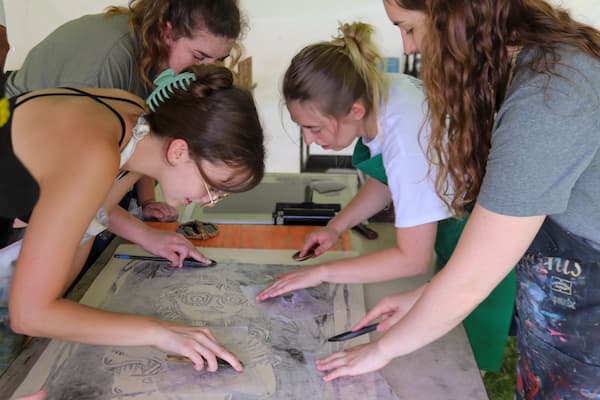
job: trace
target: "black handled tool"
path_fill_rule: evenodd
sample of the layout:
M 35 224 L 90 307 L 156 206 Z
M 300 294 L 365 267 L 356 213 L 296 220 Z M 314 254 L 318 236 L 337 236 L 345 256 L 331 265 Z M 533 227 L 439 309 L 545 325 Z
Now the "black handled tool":
M 333 336 L 328 339 L 329 342 L 335 342 L 347 340 L 354 338 L 361 335 L 369 333 L 377 329 L 378 323 L 368 325 L 356 331 L 349 331 Z
M 114 258 L 126 259 L 137 260 L 142 260 L 162 262 L 171 262 L 167 259 L 162 257 L 152 256 L 143 256 L 123 254 L 115 254 Z M 190 257 L 186 257 L 183 262 L 183 268 L 199 268 L 212 267 L 217 264 L 215 260 L 210 260 L 210 264 L 206 264 L 199 261 Z
M 368 227 L 363 223 L 358 224 L 351 228 L 356 231 L 365 237 L 366 239 L 373 240 L 378 238 L 378 233 L 372 229 Z
M 184 356 L 168 354 L 165 359 L 165 361 L 170 362 L 192 363 L 194 362 L 189 358 Z M 232 368 L 232 366 L 226 361 L 218 357 L 217 358 L 217 362 L 218 368 Z M 239 361 L 243 368 L 244 365 L 243 362 Z
M 309 248 L 304 256 L 300 257 L 301 250 L 298 251 L 292 255 L 292 258 L 296 261 L 304 261 L 311 258 L 315 256 L 314 250 L 315 252 L 316 248 L 318 248 L 320 244 L 317 242 L 310 248 Z

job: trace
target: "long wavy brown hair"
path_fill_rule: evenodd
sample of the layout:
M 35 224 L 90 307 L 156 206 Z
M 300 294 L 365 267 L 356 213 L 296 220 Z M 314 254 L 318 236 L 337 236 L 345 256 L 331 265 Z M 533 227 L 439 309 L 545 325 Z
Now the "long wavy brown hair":
M 168 59 L 169 51 L 163 39 L 164 28 L 168 20 L 171 24 L 176 38 L 183 37 L 192 37 L 198 29 L 205 29 L 214 35 L 236 40 L 240 38 L 244 27 L 244 23 L 236 0 L 130 0 L 127 7 L 112 6 L 107 8 L 105 15 L 128 15 L 131 32 L 136 37 L 140 50 L 138 57 L 138 66 L 142 79 L 149 88 L 153 87 L 152 78 L 158 71 L 159 66 Z M 228 66 L 233 67 L 241 55 L 241 46 L 236 42 L 230 56 L 231 60 Z
M 528 67 L 537 72 L 552 74 L 553 66 L 560 62 L 559 49 L 567 44 L 600 59 L 600 31 L 573 20 L 565 10 L 554 7 L 542 0 L 395 0 L 398 5 L 406 9 L 421 11 L 428 15 L 429 27 L 422 49 L 423 57 L 422 76 L 430 107 L 431 137 L 428 149 L 428 156 L 431 162 L 438 165 L 436 187 L 442 199 L 449 194 L 449 178 L 453 185 L 451 207 L 458 215 L 463 212 L 465 206 L 474 202 L 479 192 L 486 167 L 490 146 L 494 117 L 503 101 L 508 82 L 511 60 L 510 50 L 528 45 L 534 46 L 537 50 Z

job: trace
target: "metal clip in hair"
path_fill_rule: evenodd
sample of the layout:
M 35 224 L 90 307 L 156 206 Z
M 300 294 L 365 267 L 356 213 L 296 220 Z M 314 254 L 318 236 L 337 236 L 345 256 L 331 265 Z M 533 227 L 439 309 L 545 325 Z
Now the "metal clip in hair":
M 176 75 L 173 70 L 170 68 L 163 71 L 154 81 L 156 87 L 146 100 L 146 102 L 153 113 L 160 103 L 166 101 L 169 97 L 169 92 L 174 93 L 174 88 L 185 90 L 187 90 L 191 82 L 196 80 L 196 76 L 190 72 L 184 72 Z

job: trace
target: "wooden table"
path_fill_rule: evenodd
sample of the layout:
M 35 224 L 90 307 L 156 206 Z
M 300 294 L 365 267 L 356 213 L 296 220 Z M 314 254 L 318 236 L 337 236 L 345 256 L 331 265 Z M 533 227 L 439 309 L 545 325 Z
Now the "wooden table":
M 463 328 L 459 326 L 437 341 L 409 355 L 395 359 L 387 366 L 381 372 L 400 399 L 438 400 L 442 399 L 487 400 L 487 395 Z M 282 249 L 300 249 L 304 236 L 317 227 L 299 226 L 237 225 L 220 225 L 220 234 L 213 239 L 196 242 L 201 247 L 225 247 L 235 246 L 245 248 Z M 49 339 L 34 338 L 26 347 L 0 379 L 0 400 L 9 397 L 25 378 L 28 372 L 49 343 Z M 395 230 L 391 224 L 378 223 L 369 225 L 379 233 L 379 240 L 369 241 L 354 232 L 346 233 L 338 245 L 338 250 L 352 250 L 366 253 L 394 245 L 395 241 Z M 371 308 L 384 296 L 421 285 L 431 274 L 423 276 L 396 280 L 383 283 L 364 285 L 366 308 Z M 116 238 L 66 297 L 78 301 L 111 257 L 115 249 L 122 241 Z M 151 225 L 165 229 L 174 230 L 178 224 L 165 224 L 151 223 Z M 379 334 L 371 333 L 371 339 L 375 338 Z M 316 260 L 308 260 L 307 265 Z

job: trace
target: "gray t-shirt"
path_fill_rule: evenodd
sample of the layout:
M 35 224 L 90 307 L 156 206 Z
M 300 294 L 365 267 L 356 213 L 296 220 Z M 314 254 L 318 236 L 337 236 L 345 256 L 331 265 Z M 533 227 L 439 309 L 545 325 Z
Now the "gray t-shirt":
M 532 72 L 525 64 L 532 56 L 534 49 L 525 47 L 518 58 L 513 80 L 495 121 L 486 173 L 478 199 L 479 203 L 486 209 L 501 214 L 515 216 L 547 215 L 568 231 L 600 243 L 600 60 L 566 45 L 560 52 L 561 59 L 552 75 Z
M 10 74 L 6 84 L 6 96 L 14 96 L 29 91 L 65 86 L 80 87 L 121 88 L 144 98 L 149 94 L 140 77 L 136 59 L 138 52 L 138 45 L 128 29 L 128 16 L 122 15 L 107 17 L 102 14 L 87 15 L 64 24 L 51 33 L 28 53 L 21 69 Z

